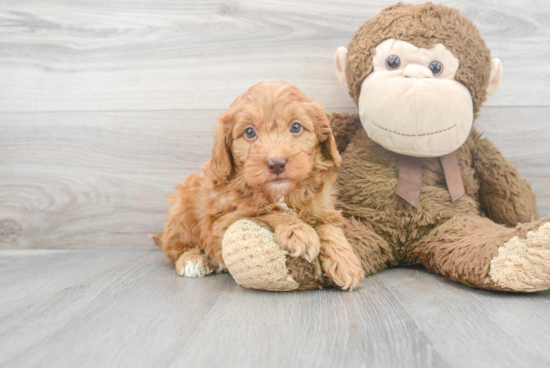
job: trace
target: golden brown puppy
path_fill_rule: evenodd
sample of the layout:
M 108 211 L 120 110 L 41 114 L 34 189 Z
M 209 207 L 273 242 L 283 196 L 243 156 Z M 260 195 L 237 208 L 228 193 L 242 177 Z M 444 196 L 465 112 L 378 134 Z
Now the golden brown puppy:
M 235 100 L 228 110 L 219 117 L 211 160 L 201 167 L 204 173 L 190 174 L 169 198 L 170 209 L 164 232 L 155 237 L 155 241 L 175 264 L 178 274 L 187 277 L 202 277 L 213 272 L 225 271 L 221 246 L 224 233 L 229 226 L 240 218 L 253 218 L 265 222 L 274 229 L 276 241 L 294 257 L 301 256 L 310 261 L 319 256 L 324 273 L 344 289 L 355 289 L 364 278 L 364 272 L 358 259 L 344 235 L 341 214 L 334 209 L 332 187 L 336 177 L 331 168 L 340 165 L 341 160 L 325 112 L 319 104 L 309 99 L 294 86 L 284 82 L 266 82 L 255 85 Z

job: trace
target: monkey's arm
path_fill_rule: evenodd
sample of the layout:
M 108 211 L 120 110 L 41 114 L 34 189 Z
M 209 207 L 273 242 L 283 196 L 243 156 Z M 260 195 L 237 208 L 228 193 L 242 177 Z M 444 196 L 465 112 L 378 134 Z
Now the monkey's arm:
M 358 129 L 363 129 L 358 114 L 336 113 L 332 113 L 329 117 L 332 132 L 335 138 L 338 150 L 340 153 L 344 152 L 347 146 L 351 139 L 355 134 Z
M 510 226 L 533 221 L 539 219 L 535 196 L 529 183 L 521 177 L 518 171 L 488 139 L 481 138 L 481 134 L 474 129 L 471 133 L 475 143 L 474 160 L 476 172 L 480 182 L 480 202 L 488 217 L 498 223 Z

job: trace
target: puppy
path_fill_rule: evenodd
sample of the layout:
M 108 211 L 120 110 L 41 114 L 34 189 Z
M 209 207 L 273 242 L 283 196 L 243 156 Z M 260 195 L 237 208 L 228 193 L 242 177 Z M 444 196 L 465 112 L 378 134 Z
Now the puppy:
M 310 262 L 318 256 L 324 273 L 343 289 L 356 289 L 365 276 L 361 264 L 344 235 L 342 216 L 334 209 L 332 187 L 337 175 L 331 170 L 341 162 L 326 114 L 321 106 L 308 98 L 293 85 L 283 82 L 265 82 L 255 85 L 235 100 L 228 110 L 219 117 L 210 161 L 202 166 L 203 173 L 190 174 L 169 198 L 170 207 L 164 232 L 155 237 L 155 241 L 174 263 L 178 274 L 187 277 L 201 277 L 216 272 L 226 271 L 222 256 L 221 244 L 224 233 L 229 226 L 240 218 L 254 218 L 273 227 L 276 241 L 294 257 L 301 256 Z

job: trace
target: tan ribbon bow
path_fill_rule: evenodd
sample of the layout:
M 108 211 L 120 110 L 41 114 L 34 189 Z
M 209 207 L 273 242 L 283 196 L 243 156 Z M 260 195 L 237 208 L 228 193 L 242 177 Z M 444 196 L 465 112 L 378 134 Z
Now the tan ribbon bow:
M 395 193 L 413 206 L 417 207 L 422 187 L 422 158 L 399 155 L 399 175 L 398 182 Z M 465 190 L 457 158 L 455 151 L 446 155 L 440 157 L 441 163 L 443 168 L 446 181 L 452 202 L 456 201 L 465 194 Z

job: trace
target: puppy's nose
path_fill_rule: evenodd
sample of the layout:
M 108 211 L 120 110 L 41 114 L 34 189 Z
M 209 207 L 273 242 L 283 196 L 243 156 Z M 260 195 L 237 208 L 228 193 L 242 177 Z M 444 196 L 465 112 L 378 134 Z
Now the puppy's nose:
M 274 174 L 278 175 L 285 171 L 286 163 L 286 159 L 282 158 L 275 158 L 273 159 L 269 159 L 267 162 L 267 166 L 270 172 Z

